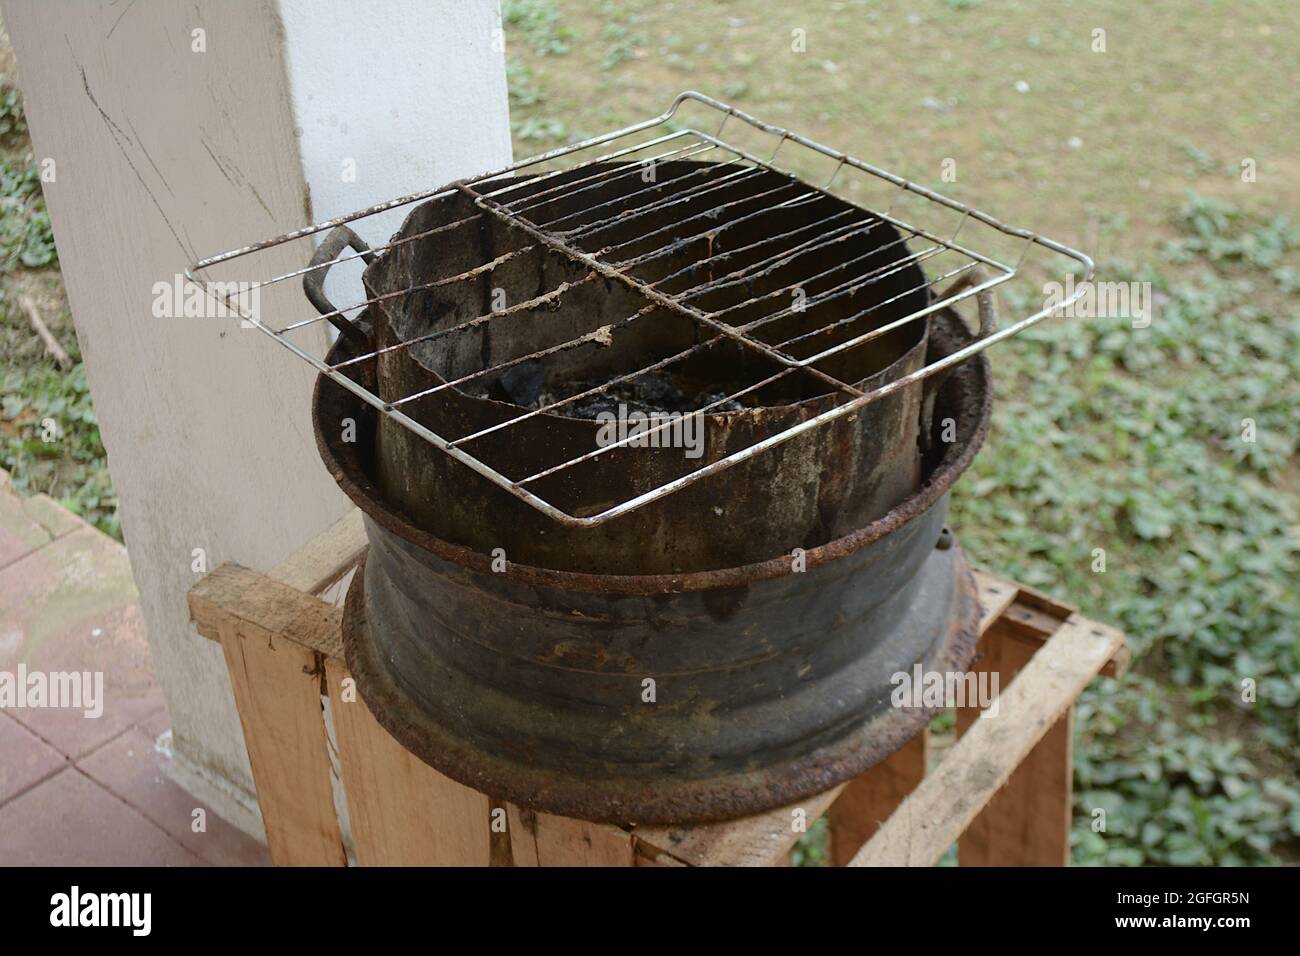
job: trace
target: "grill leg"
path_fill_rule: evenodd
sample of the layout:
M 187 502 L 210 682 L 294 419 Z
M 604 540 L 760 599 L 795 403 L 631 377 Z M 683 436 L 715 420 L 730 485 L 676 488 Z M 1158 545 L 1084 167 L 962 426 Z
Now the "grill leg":
M 1067 708 L 973 821 L 959 840 L 959 865 L 966 866 L 1068 866 L 1072 791 L 1071 753 L 1073 709 Z M 985 633 L 975 669 L 993 671 L 999 674 L 999 687 L 1004 689 L 1028 662 L 1040 645 L 1017 637 L 1013 629 L 999 620 Z M 978 707 L 958 709 L 958 733 L 963 733 L 978 717 Z
M 858 850 L 878 829 L 920 782 L 925 773 L 928 747 L 928 731 L 923 731 L 884 761 L 850 781 L 832 806 L 828 814 L 830 863 L 835 866 L 846 866 Z

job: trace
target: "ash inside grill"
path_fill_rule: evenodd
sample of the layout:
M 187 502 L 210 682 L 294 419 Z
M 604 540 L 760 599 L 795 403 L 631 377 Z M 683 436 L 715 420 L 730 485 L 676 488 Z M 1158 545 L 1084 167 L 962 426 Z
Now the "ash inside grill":
M 545 388 L 545 367 L 541 360 L 529 360 L 500 375 L 490 388 L 482 387 L 472 392 L 478 397 L 511 403 L 530 410 L 557 404 L 570 394 L 591 393 L 564 406 L 558 411 L 565 416 L 581 419 L 595 419 L 602 415 L 620 415 L 632 412 L 648 415 L 688 413 L 707 409 L 710 414 L 742 410 L 748 407 L 741 400 L 730 398 L 726 390 L 709 385 L 686 387 L 673 376 L 660 372 L 649 372 L 629 381 L 610 386 L 597 379 L 562 385 L 557 394 Z
M 658 164 L 655 183 L 645 183 L 640 164 L 607 165 L 539 180 L 499 180 L 482 187 L 487 199 L 619 271 L 679 305 L 734 329 L 747 329 L 755 341 L 801 359 L 925 307 L 926 283 L 897 229 L 837 199 L 766 169 L 681 161 Z M 402 234 L 423 238 L 396 248 L 371 290 L 387 320 L 383 345 L 416 342 L 406 351 L 423 367 L 447 382 L 497 368 L 455 387 L 532 408 L 543 392 L 554 401 L 636 371 L 698 346 L 697 353 L 640 377 L 625 394 L 648 407 L 680 392 L 679 407 L 690 399 L 731 395 L 778 370 L 760 350 L 744 355 L 699 347 L 714 334 L 707 326 L 664 310 L 649 321 L 636 314 L 652 304 L 639 289 L 610 280 L 510 224 L 477 208 L 470 197 L 459 195 L 425 203 L 409 217 Z M 857 383 L 889 365 L 924 337 L 924 323 L 916 322 L 813 366 L 844 383 Z M 795 371 L 775 386 L 737 398 L 740 407 L 790 404 L 835 391 L 825 379 Z M 519 368 L 536 368 L 542 364 L 542 381 L 535 386 Z M 594 336 L 566 349 L 563 343 Z

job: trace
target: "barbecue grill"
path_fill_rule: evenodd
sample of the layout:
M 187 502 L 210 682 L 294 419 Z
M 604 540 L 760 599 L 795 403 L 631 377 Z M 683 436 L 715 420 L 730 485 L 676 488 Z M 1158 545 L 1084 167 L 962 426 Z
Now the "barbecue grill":
M 313 405 L 318 444 L 329 471 L 365 513 L 371 552 L 348 596 L 344 642 L 367 707 L 411 751 L 460 781 L 530 807 L 594 819 L 676 822 L 722 818 L 778 805 L 843 781 L 901 746 L 929 715 L 889 706 L 890 675 L 916 666 L 955 671 L 969 664 L 978 613 L 966 558 L 944 525 L 948 490 L 973 457 L 987 428 L 990 390 L 984 349 L 1047 317 L 1047 308 L 999 329 L 991 293 L 1039 253 L 1092 270 L 1087 256 L 697 93 L 683 93 L 665 114 L 615 133 L 194 263 L 188 278 L 207 283 L 213 270 L 326 234 L 308 263 L 262 282 L 298 279 L 319 315 L 277 326 L 251 314 L 246 320 L 320 371 Z M 362 300 L 335 307 L 324 290 L 327 270 L 355 259 L 364 263 Z M 371 249 L 347 224 L 403 210 L 408 214 L 390 241 Z M 952 308 L 967 298 L 977 305 L 973 329 Z M 325 321 L 338 332 L 332 343 L 308 339 Z

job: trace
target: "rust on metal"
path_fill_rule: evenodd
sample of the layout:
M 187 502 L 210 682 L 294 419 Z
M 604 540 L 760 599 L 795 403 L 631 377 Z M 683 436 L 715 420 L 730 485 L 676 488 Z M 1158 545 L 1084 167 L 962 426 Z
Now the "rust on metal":
M 643 184 L 636 164 L 608 164 L 540 180 L 503 179 L 420 204 L 396 236 L 429 234 L 444 222 L 463 224 L 455 236 L 439 232 L 437 245 L 405 244 L 380 257 L 365 273 L 374 343 L 370 351 L 332 362 L 336 369 L 374 358 L 379 395 L 490 467 L 570 514 L 593 514 L 688 477 L 698 482 L 595 527 L 563 525 L 467 469 L 389 416 L 380 416 L 376 476 L 383 497 L 433 537 L 486 554 L 500 547 L 512 562 L 564 571 L 625 574 L 682 573 L 737 567 L 826 543 L 885 514 L 915 488 L 920 474 L 918 435 L 923 386 L 920 381 L 747 461 L 732 465 L 730 457 L 925 366 L 928 322 L 907 323 L 817 364 L 804 364 L 797 345 L 814 328 L 835 325 L 819 349 L 900 319 L 928 302 L 925 277 L 897 228 L 825 194 L 809 193 L 791 206 L 749 202 L 790 185 L 786 177 L 764 170 L 676 159 L 658 164 L 655 184 Z M 706 388 L 741 408 L 720 408 L 721 397 L 699 400 L 700 458 L 685 458 L 680 448 L 602 447 L 602 424 L 576 404 L 620 385 L 634 386 L 653 373 L 689 393 Z M 528 406 L 500 391 L 509 374 L 535 368 L 543 397 Z M 718 267 L 701 283 L 702 252 Z M 505 194 L 517 208 L 490 199 Z M 488 309 L 494 295 L 509 305 Z
M 926 723 L 925 711 L 888 707 L 888 676 L 919 663 L 934 670 L 961 670 L 973 655 L 978 612 L 970 570 L 943 528 L 947 492 L 983 441 L 991 396 L 986 362 L 978 358 L 959 367 L 937 400 L 942 416 L 957 422 L 958 442 L 936 444 L 924 462 L 921 486 L 887 514 L 848 534 L 807 551 L 803 574 L 786 558 L 684 574 L 621 575 L 570 572 L 512 563 L 496 574 L 490 556 L 443 540 L 416 526 L 383 498 L 373 478 L 375 422 L 358 400 L 326 378 L 318 382 L 315 404 L 318 444 L 333 476 L 365 512 L 372 550 L 345 609 L 345 647 L 363 698 L 381 723 L 418 757 L 462 783 L 521 805 L 569 816 L 626 823 L 718 820 L 770 808 L 828 788 L 886 757 Z M 938 354 L 957 350 L 972 337 L 954 313 L 939 313 L 928 346 Z M 334 425 L 345 414 L 363 423 L 356 443 L 342 442 Z M 640 699 L 641 681 L 653 678 L 661 697 L 651 706 Z

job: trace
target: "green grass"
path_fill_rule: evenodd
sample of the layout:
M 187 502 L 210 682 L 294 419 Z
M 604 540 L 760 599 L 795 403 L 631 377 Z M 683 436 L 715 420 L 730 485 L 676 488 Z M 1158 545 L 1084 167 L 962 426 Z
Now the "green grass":
M 569 52 L 569 45 L 575 34 L 571 29 L 562 24 L 557 10 L 549 0 L 502 0 L 501 13 L 503 21 L 512 31 L 516 37 L 521 37 L 537 56 L 549 56 L 562 55 Z
M 22 494 L 48 493 L 67 508 L 114 537 L 121 538 L 115 496 L 82 364 L 65 373 L 42 363 L 26 368 L 0 367 L 0 465 L 10 472 L 15 486 Z
M 23 494 L 46 493 L 112 536 L 122 538 L 115 497 L 82 363 L 64 371 L 57 367 L 34 332 L 19 302 L 23 296 L 53 307 L 41 316 L 75 361 L 80 355 L 61 296 L 55 247 L 41 188 L 39 165 L 30 153 L 20 93 L 0 77 L 0 356 L 0 467 L 10 472 L 15 487 Z
M 1300 856 L 1300 725 L 1300 591 L 1296 455 L 1300 408 L 1300 209 L 1293 189 L 1300 135 L 1294 123 L 1300 13 L 1276 4 L 1094 3 L 842 2 L 795 10 L 783 2 L 679 5 L 633 0 L 587 4 L 533 0 L 526 20 L 506 18 L 512 116 L 519 158 L 656 114 L 683 88 L 735 99 L 736 105 L 1095 253 L 1100 280 L 1152 282 L 1156 317 L 1146 330 L 1120 319 L 1058 319 L 1037 327 L 994 352 L 996 403 L 990 440 L 955 492 L 952 522 L 976 561 L 997 572 L 1052 591 L 1125 630 L 1135 651 L 1135 667 L 1121 680 L 1097 680 L 1080 702 L 1076 718 L 1074 860 L 1081 864 L 1275 863 Z M 1047 275 L 1031 262 L 1027 281 L 1001 297 L 1005 315 L 1029 314 Z M 800 841 L 795 863 L 824 864 L 824 825 Z M 939 184 L 939 162 L 957 157 L 959 182 Z M 1252 184 L 1239 175 L 1243 157 L 1254 158 L 1260 174 Z M 1181 78 L 1193 60 L 1206 80 L 1190 88 Z M 794 28 L 805 30 L 806 54 L 789 49 Z M 1106 29 L 1107 52 L 1090 49 L 1097 27 Z M 1095 550 L 1105 551 L 1105 573 L 1093 572 Z M 1243 440 L 1245 418 L 1254 421 L 1254 441 Z M 560 32 L 565 50 L 544 39 Z
M 1299 236 L 1286 224 L 1253 221 L 1222 205 L 1212 228 L 1204 227 L 1205 201 L 1194 196 L 1177 219 L 1187 236 L 1175 258 L 1199 266 L 1193 278 L 1171 284 L 1159 268 L 1107 263 L 1107 276 L 1149 280 L 1164 297 L 1148 330 L 1119 319 L 1073 320 L 1033 329 L 997 355 L 994 433 L 956 494 L 953 521 L 977 561 L 1020 580 L 1070 597 L 1087 613 L 1124 628 L 1137 655 L 1136 671 L 1121 682 L 1104 681 L 1085 695 L 1078 720 L 1075 855 L 1078 862 L 1135 863 L 1277 862 L 1300 837 L 1300 794 L 1294 786 L 1300 730 L 1300 602 L 1296 495 L 1287 482 L 1296 447 L 1296 411 L 1300 402 L 1300 311 L 1270 308 L 1277 262 L 1294 260 Z M 1248 255 L 1216 255 L 1211 249 L 1255 249 L 1276 245 L 1265 266 Z M 1092 814 L 1099 807 L 1107 812 L 1107 833 L 1092 833 Z M 1242 441 L 1242 419 L 1255 419 L 1255 442 Z M 1105 573 L 1092 571 L 1096 548 L 1106 551 Z M 1243 682 L 1253 682 L 1253 702 L 1243 700 Z
M 31 155 L 27 153 L 15 162 L 7 158 L 0 158 L 0 271 L 6 271 L 18 266 L 37 270 L 54 262 L 56 255 L 51 226 L 40 190 L 39 170 Z

